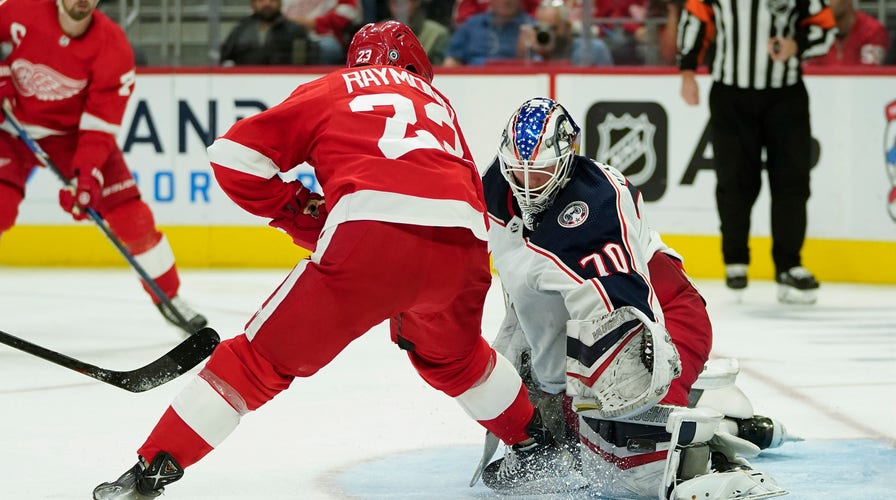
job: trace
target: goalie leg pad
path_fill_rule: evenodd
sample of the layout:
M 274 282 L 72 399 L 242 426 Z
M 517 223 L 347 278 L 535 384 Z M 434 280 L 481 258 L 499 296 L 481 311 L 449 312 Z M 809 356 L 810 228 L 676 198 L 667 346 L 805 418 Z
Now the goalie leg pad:
M 733 359 L 716 359 L 706 363 L 702 372 L 692 386 L 689 398 L 690 406 L 714 408 L 728 417 L 740 419 L 747 419 L 753 417 L 754 409 L 749 399 L 735 384 L 739 368 L 737 360 Z
M 567 394 L 573 397 L 573 408 L 577 411 L 590 411 L 595 418 L 609 419 L 630 417 L 656 405 L 666 394 L 673 379 L 682 373 L 678 353 L 667 331 L 634 307 L 627 306 L 619 308 L 599 319 L 581 321 L 573 320 L 567 321 Z
M 707 443 L 712 439 L 722 419 L 722 414 L 710 408 L 678 408 L 671 413 L 666 424 L 666 431 L 671 434 L 671 442 L 662 481 L 660 485 L 659 498 L 663 499 L 670 498 L 670 494 L 679 482 L 701 474 L 709 473 L 709 451 Z

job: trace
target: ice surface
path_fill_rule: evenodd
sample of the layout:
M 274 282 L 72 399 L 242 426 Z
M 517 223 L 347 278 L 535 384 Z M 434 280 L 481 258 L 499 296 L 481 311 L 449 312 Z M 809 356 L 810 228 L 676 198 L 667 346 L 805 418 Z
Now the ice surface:
M 428 387 L 411 368 L 403 352 L 390 343 L 385 325 L 380 325 L 348 348 L 333 363 L 311 379 L 301 379 L 259 411 L 245 417 L 237 430 L 213 453 L 188 470 L 183 480 L 170 486 L 164 498 L 201 499 L 476 498 L 492 496 L 482 485 L 466 487 L 480 454 L 483 432 L 452 400 Z M 757 412 L 778 419 L 806 442 L 786 444 L 752 461 L 775 477 L 795 498 L 891 498 L 896 468 L 896 286 L 871 286 L 824 283 L 816 306 L 783 306 L 776 303 L 773 283 L 752 281 L 740 302 L 718 281 L 697 281 L 708 302 L 715 329 L 713 356 L 740 359 L 739 385 L 751 397 Z M 163 411 L 193 373 L 145 393 L 132 394 L 0 344 L 0 499 L 87 499 L 96 483 L 114 479 L 134 463 L 135 451 Z M 147 363 L 181 341 L 180 331 L 165 322 L 128 270 L 95 270 L 0 268 L 0 330 L 110 370 L 129 370 Z M 289 270 L 239 271 L 189 271 L 182 272 L 182 294 L 224 338 L 234 336 Z M 503 316 L 503 303 L 495 285 L 489 295 L 483 327 L 490 340 Z

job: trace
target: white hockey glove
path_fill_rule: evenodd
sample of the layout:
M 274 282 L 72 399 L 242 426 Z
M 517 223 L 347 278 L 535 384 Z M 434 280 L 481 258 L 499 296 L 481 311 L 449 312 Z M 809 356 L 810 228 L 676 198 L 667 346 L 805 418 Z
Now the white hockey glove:
M 573 409 L 588 416 L 601 419 L 625 418 L 642 412 L 656 405 L 667 393 L 672 380 L 680 375 L 681 369 L 679 355 L 666 329 L 661 325 L 652 321 L 636 308 L 626 305 L 599 319 L 567 321 L 567 394 L 573 397 Z

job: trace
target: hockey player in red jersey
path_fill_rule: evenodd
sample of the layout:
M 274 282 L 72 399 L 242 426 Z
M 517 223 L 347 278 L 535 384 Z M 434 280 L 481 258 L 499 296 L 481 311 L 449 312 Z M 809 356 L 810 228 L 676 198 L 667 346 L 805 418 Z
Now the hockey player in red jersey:
M 648 225 L 641 193 L 619 171 L 578 154 L 579 127 L 563 106 L 547 97 L 526 101 L 509 120 L 496 158 L 482 179 L 491 224 L 489 232 L 493 260 L 506 294 L 507 316 L 494 346 L 531 379 L 530 390 L 552 434 L 564 440 L 580 461 L 578 469 L 596 492 L 606 497 L 719 498 L 717 492 L 739 490 L 769 496 L 782 492 L 770 477 L 751 469 L 738 454 L 758 453 L 760 446 L 726 432 L 718 438 L 716 430 L 770 424 L 770 419 L 754 416 L 748 399 L 735 387 L 736 363 L 715 363 L 704 371 L 712 343 L 712 329 L 703 299 L 684 272 L 681 259 Z M 489 464 L 481 474 L 486 485 L 501 493 L 526 494 L 538 492 L 518 451 L 510 447 L 503 458 Z M 710 469 L 710 450 L 715 454 Z
M 94 499 L 150 498 L 159 494 L 163 486 L 182 477 L 183 469 L 203 458 L 235 429 L 242 415 L 255 410 L 289 386 L 296 377 L 310 377 L 336 357 L 348 344 L 388 318 L 392 340 L 405 351 L 417 372 L 431 386 L 455 399 L 472 418 L 509 444 L 537 451 L 544 475 L 572 457 L 554 443 L 528 399 L 522 380 L 509 362 L 495 352 L 481 336 L 481 317 L 491 277 L 486 239 L 486 219 L 481 180 L 450 103 L 431 83 L 434 72 L 419 41 L 407 26 L 395 21 L 366 25 L 352 38 L 347 67 L 300 86 L 281 104 L 238 122 L 207 149 L 218 183 L 236 204 L 289 233 L 297 243 L 315 248 L 311 256 L 299 263 L 248 322 L 243 333 L 220 344 L 198 376 L 183 389 L 138 450 L 138 463 L 115 482 L 98 485 Z M 312 193 L 298 182 L 284 182 L 278 174 L 306 161 L 314 168 L 326 198 Z
M 95 10 L 98 0 L 7 0 L 0 3 L 0 42 L 11 44 L 12 51 L 0 66 L 0 98 L 11 101 L 13 113 L 72 185 L 59 192 L 60 205 L 77 220 L 86 219 L 88 207 L 97 211 L 115 234 L 168 297 L 194 331 L 206 325 L 206 319 L 192 310 L 178 295 L 179 279 L 172 251 L 165 237 L 157 230 L 151 210 L 143 201 L 116 142 L 116 135 L 135 82 L 134 56 L 123 31 L 103 13 Z M 0 235 L 14 226 L 25 191 L 25 183 L 38 161 L 10 124 L 4 121 L 0 126 L 6 133 L 0 133 Z M 179 319 L 165 308 L 159 310 L 176 326 Z M 158 307 L 160 300 L 150 293 Z

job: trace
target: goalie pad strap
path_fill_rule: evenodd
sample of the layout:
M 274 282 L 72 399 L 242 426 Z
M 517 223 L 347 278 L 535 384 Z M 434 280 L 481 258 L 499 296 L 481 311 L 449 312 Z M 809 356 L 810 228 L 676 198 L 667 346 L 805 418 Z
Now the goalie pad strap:
M 630 451 L 637 451 L 631 448 L 632 443 L 654 442 L 653 449 L 646 449 L 645 451 L 655 451 L 657 443 L 671 442 L 671 434 L 665 430 L 664 426 L 649 425 L 596 419 L 587 417 L 583 417 L 581 421 L 599 435 L 603 440 L 620 448 L 626 448 Z

